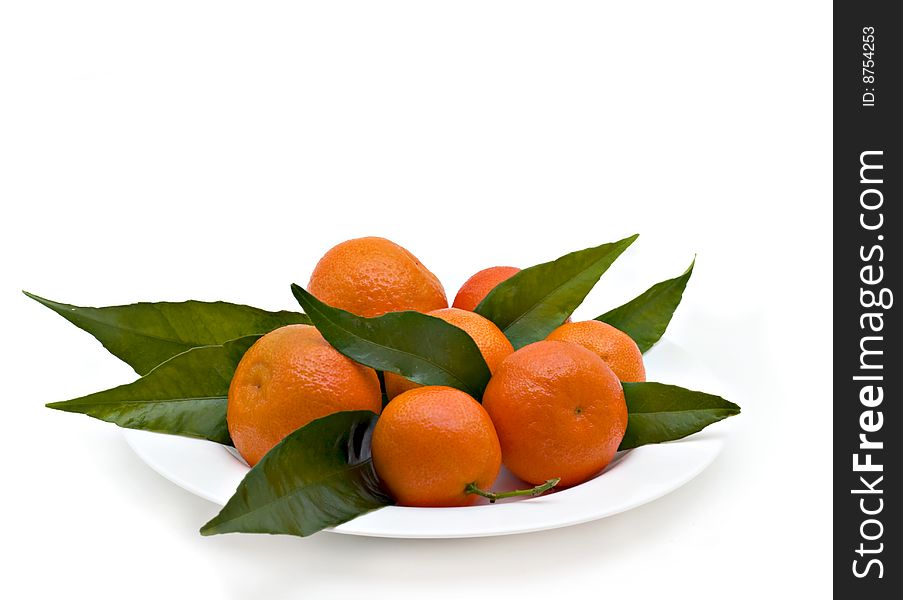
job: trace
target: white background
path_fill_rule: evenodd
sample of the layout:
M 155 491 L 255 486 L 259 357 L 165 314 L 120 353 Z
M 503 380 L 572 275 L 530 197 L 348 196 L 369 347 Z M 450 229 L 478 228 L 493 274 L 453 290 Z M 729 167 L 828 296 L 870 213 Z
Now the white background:
M 823 597 L 830 593 L 831 479 L 831 13 L 825 2 L 454 2 L 35 2 L 0 2 L 0 175 L 2 283 L 2 471 L 3 597 L 145 598 L 556 597 L 704 598 Z M 451 295 L 474 270 L 497 263 L 525 266 L 636 232 L 643 234 L 576 315 L 588 318 L 683 270 L 697 252 L 697 269 L 668 337 L 702 358 L 744 410 L 721 457 L 696 480 L 661 500 L 613 518 L 564 530 L 494 539 L 422 541 L 368 539 L 322 534 L 307 539 L 233 535 L 202 538 L 196 531 L 218 508 L 174 486 L 139 462 L 113 425 L 43 408 L 44 404 L 128 382 L 135 376 L 95 341 L 19 293 L 21 289 L 84 306 L 150 300 L 223 299 L 271 308 L 294 308 L 287 284 L 304 283 L 321 252 L 341 240 L 366 234 L 387 236 L 412 250 L 442 279 Z

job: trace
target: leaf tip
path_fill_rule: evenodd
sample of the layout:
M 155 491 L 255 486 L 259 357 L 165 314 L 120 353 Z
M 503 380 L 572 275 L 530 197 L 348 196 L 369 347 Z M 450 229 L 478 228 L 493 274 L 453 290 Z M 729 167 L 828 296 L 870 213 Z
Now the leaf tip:
M 293 295 L 298 302 L 305 308 L 304 304 L 310 294 L 302 287 L 295 283 L 291 283 L 290 287 Z
M 21 290 L 24 295 L 29 298 L 33 300 L 42 304 L 46 304 L 48 301 L 41 297 L 26 290 Z
M 625 244 L 625 246 L 629 246 L 634 242 L 637 240 L 640 235 L 639 233 L 636 233 L 632 235 L 627 237 L 622 240 L 621 239 L 621 243 Z
M 216 523 L 217 517 L 215 517 L 200 528 L 199 531 L 200 535 L 205 536 L 210 536 L 218 534 L 219 532 L 217 529 Z
M 42 297 L 25 290 L 21 290 L 24 295 L 30 299 L 52 310 L 65 317 L 62 312 L 68 312 L 76 310 L 77 307 L 67 305 L 48 299 Z

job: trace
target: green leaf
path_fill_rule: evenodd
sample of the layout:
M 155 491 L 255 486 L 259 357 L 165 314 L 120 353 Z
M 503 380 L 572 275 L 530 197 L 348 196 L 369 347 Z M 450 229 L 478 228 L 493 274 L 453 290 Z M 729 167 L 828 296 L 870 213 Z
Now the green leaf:
M 292 284 L 292 292 L 313 323 L 327 341 L 341 353 L 362 364 L 378 370 L 391 371 L 423 385 L 444 385 L 459 389 L 479 399 L 490 377 L 490 372 L 474 340 L 462 330 L 438 318 L 412 311 L 393 312 L 372 318 L 365 318 L 327 305 L 299 286 Z
M 618 450 L 625 450 L 648 444 L 676 440 L 697 432 L 709 425 L 723 419 L 740 413 L 739 406 L 718 396 L 666 384 L 651 382 L 622 382 L 628 409 L 628 423 L 626 432 Z
M 645 354 L 663 335 L 677 307 L 681 301 L 683 293 L 691 276 L 696 259 L 681 276 L 655 284 L 636 298 L 596 318 L 630 335 Z
M 619 241 L 567 254 L 554 261 L 534 266 L 523 270 L 496 286 L 476 308 L 475 312 L 494 322 L 505 334 L 516 349 L 543 339 L 566 320 L 581 303 L 602 275 L 622 252 L 629 247 L 639 235 L 634 235 Z
M 52 301 L 24 292 L 29 297 L 54 311 L 78 327 L 94 336 L 108 351 L 133 367 L 139 375 L 144 375 L 164 361 L 193 347 L 222 344 L 230 340 L 249 335 L 261 335 L 285 325 L 297 323 L 310 324 L 309 319 L 303 314 L 288 311 L 272 312 L 247 306 L 222 302 L 206 302 L 194 301 L 145 303 L 97 308 L 75 306 Z
M 346 411 L 332 414 L 313 421 L 290 434 L 271 450 L 247 473 L 232 497 L 218 515 L 200 529 L 202 535 L 236 532 L 280 534 L 307 536 L 325 528 L 338 525 L 370 511 L 394 503 L 381 489 L 369 455 L 369 432 L 378 417 L 370 411 Z
M 193 348 L 166 361 L 135 382 L 72 400 L 47 404 L 49 408 L 70 412 L 81 413 L 125 427 L 205 439 L 224 444 L 231 444 L 226 422 L 227 394 L 234 370 L 244 353 L 261 336 L 246 336 L 223 344 Z

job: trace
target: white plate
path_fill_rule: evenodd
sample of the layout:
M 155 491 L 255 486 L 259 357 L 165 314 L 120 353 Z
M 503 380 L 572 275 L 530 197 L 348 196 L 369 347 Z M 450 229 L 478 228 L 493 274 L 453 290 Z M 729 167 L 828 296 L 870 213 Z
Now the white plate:
M 381 537 L 422 538 L 478 537 L 530 532 L 567 526 L 598 519 L 625 511 L 656 499 L 685 484 L 707 467 L 722 450 L 723 424 L 716 424 L 709 430 L 676 442 L 646 446 L 619 454 L 601 475 L 583 484 L 536 498 L 503 501 L 493 505 L 483 504 L 459 508 L 414 508 L 390 506 L 368 513 L 329 530 L 338 533 Z M 124 428 L 124 434 L 129 445 L 149 466 L 171 481 L 191 492 L 220 505 L 225 505 L 248 470 L 247 466 L 222 446 L 211 442 Z M 645 358 L 648 379 L 715 393 L 722 392 L 711 375 L 701 364 L 675 344 L 663 339 Z M 524 486 L 504 470 L 493 489 L 511 489 Z

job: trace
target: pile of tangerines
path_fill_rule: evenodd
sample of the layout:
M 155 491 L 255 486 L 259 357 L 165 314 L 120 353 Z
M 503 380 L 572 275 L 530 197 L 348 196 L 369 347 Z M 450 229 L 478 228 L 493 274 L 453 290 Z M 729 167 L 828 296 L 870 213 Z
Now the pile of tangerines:
M 446 386 L 423 386 L 386 371 L 383 383 L 376 371 L 338 353 L 312 325 L 286 325 L 263 336 L 246 352 L 235 371 L 228 394 L 227 425 L 236 448 L 252 467 L 287 435 L 316 419 L 341 411 L 366 410 L 381 413 L 372 434 L 372 457 L 377 476 L 400 505 L 432 507 L 469 505 L 480 495 L 497 498 L 490 490 L 503 463 L 515 476 L 538 487 L 506 494 L 536 494 L 555 485 L 574 486 L 598 474 L 613 458 L 624 435 L 628 416 L 621 381 L 646 381 L 641 351 L 630 336 L 601 321 L 565 322 L 544 339 L 515 350 L 499 327 L 473 310 L 494 287 L 520 270 L 513 267 L 491 267 L 474 274 L 459 290 L 450 308 L 441 281 L 407 250 L 384 238 L 370 237 L 346 241 L 329 250 L 318 262 L 309 282 L 308 291 L 327 304 L 367 318 L 397 311 L 418 311 L 437 317 L 463 330 L 474 340 L 492 374 L 481 403 L 465 392 Z

